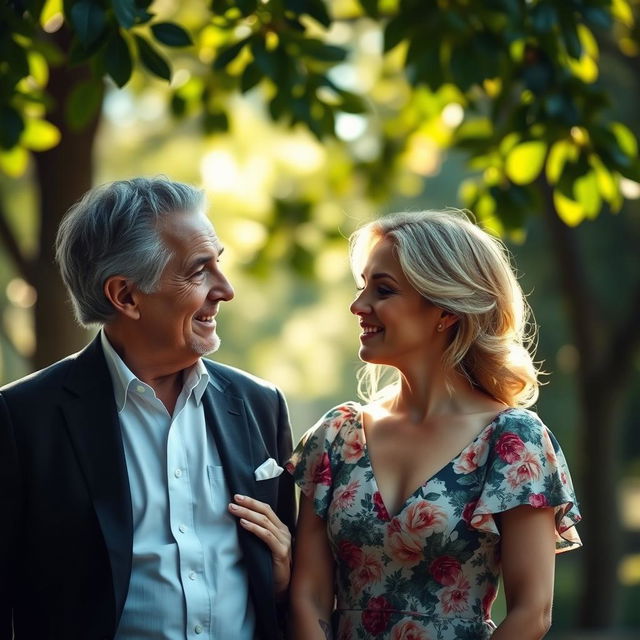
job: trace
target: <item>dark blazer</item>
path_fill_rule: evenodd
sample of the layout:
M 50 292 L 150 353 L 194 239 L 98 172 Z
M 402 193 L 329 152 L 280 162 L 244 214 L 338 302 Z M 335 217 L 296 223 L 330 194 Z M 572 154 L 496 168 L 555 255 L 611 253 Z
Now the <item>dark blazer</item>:
M 100 640 L 114 637 L 124 605 L 131 573 L 133 532 L 130 492 L 122 439 L 109 373 L 98 337 L 82 351 L 0 390 L 0 626 L 0 640 Z M 230 367 L 204 360 L 209 372 L 222 391 L 209 384 L 202 399 L 208 427 L 214 435 L 231 493 L 246 494 L 270 504 L 281 520 L 293 530 L 295 511 L 293 484 L 288 472 L 275 479 L 255 481 L 254 470 L 270 456 L 283 465 L 291 454 L 292 441 L 286 405 L 280 392 L 274 386 Z M 271 555 L 265 544 L 238 526 L 240 542 L 249 573 L 250 591 L 255 609 L 258 638 L 268 640 L 281 637 L 281 623 L 274 598 Z

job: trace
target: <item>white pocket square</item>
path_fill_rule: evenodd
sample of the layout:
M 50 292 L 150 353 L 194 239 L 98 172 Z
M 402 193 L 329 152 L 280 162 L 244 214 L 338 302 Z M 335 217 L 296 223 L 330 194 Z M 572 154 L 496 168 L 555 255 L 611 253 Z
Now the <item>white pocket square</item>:
M 283 473 L 284 469 L 278 465 L 276 461 L 272 458 L 267 458 L 254 472 L 256 481 L 265 480 L 277 477 Z

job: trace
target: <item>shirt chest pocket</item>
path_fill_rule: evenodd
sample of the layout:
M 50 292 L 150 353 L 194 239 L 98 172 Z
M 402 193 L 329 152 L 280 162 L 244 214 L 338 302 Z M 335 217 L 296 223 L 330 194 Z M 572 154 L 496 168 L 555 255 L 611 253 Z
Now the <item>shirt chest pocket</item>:
M 228 504 L 231 500 L 230 492 L 226 482 L 222 466 L 207 465 L 207 471 L 211 502 L 214 513 L 226 513 Z

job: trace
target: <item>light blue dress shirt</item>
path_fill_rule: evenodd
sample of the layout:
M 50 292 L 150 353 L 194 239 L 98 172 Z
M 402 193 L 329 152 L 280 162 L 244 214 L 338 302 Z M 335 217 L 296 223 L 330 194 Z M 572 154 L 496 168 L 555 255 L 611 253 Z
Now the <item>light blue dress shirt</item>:
M 171 417 L 150 386 L 137 379 L 111 346 L 103 331 L 101 339 L 112 381 L 122 433 L 132 501 L 133 529 L 133 559 L 131 579 L 123 613 L 115 640 L 203 640 L 252 640 L 255 629 L 255 618 L 249 594 L 247 574 L 238 540 L 235 518 L 227 512 L 230 495 L 213 437 L 206 425 L 202 397 L 208 384 L 214 384 L 201 360 L 185 374 L 183 388 Z

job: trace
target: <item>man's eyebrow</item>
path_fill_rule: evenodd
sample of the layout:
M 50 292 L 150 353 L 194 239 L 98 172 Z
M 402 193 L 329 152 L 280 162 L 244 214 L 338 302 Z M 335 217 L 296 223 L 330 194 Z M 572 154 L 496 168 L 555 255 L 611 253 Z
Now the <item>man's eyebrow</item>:
M 215 249 L 217 254 L 215 258 L 210 254 L 204 254 L 197 256 L 186 265 L 187 272 L 193 270 L 209 262 L 213 259 L 217 259 L 224 251 L 224 246 L 220 245 L 216 245 Z

